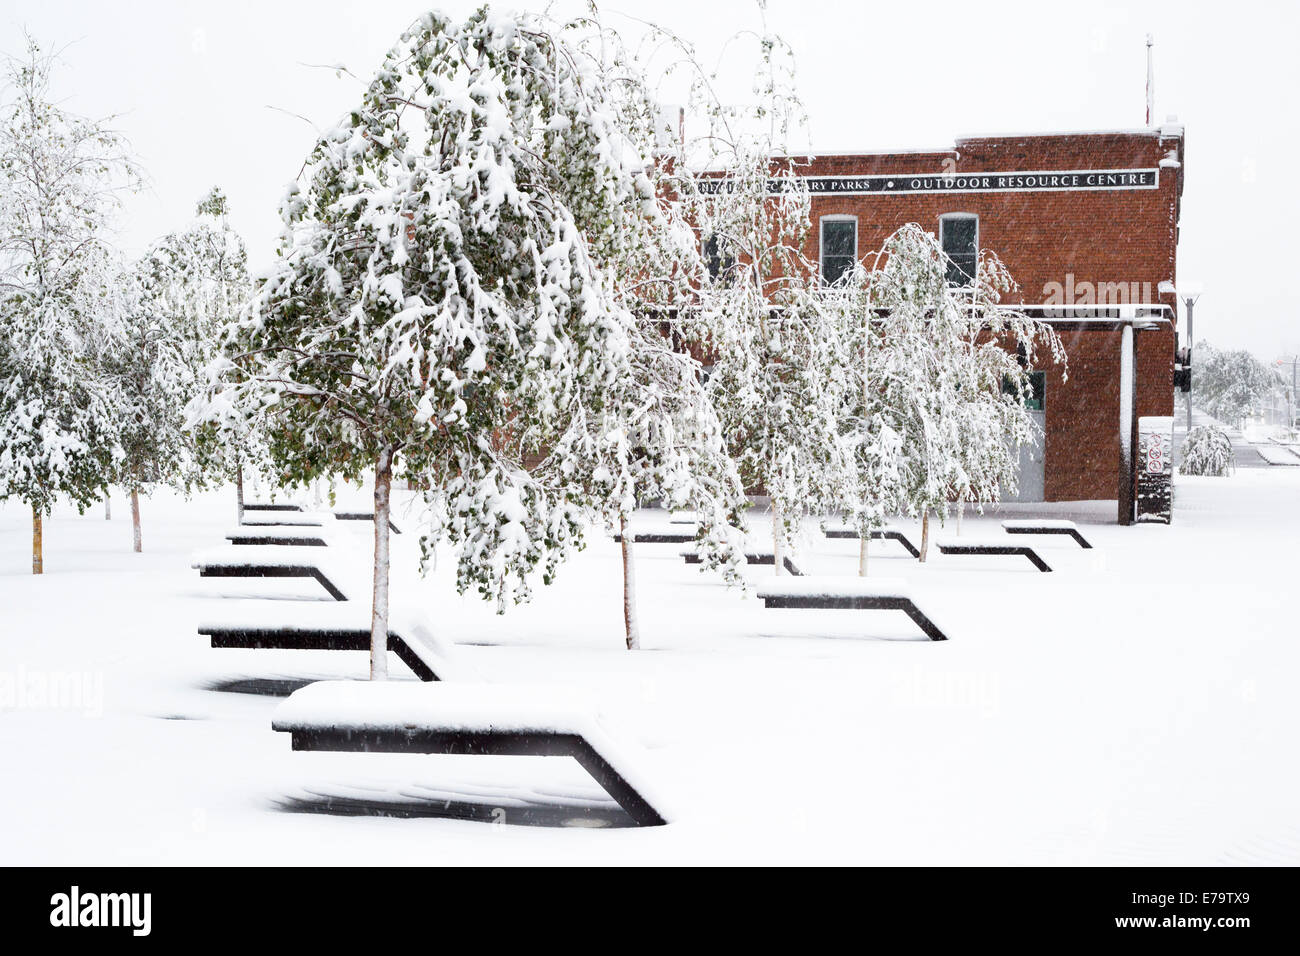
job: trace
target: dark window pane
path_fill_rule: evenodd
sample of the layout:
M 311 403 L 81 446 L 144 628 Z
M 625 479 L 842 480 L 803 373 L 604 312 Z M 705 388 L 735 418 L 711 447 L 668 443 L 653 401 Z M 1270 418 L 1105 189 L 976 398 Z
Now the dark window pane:
M 721 275 L 729 272 L 735 264 L 733 256 L 727 254 L 724 242 L 715 235 L 708 238 L 704 247 L 706 263 L 710 276 L 715 279 Z
M 831 220 L 821 222 L 821 245 L 820 254 L 822 278 L 827 283 L 834 283 L 853 267 L 856 253 L 856 222 L 851 220 Z
M 961 285 L 969 284 L 975 276 L 977 252 L 976 244 L 978 221 L 974 216 L 943 219 L 941 229 L 943 250 L 948 259 L 947 277 L 950 284 Z
M 1045 372 L 1039 371 L 1029 372 L 1028 379 L 1023 394 L 1023 399 L 1025 407 L 1032 410 L 1043 410 L 1045 402 L 1045 391 L 1046 385 Z M 1004 377 L 1001 390 L 1006 394 L 1016 394 L 1016 384 L 1008 377 Z
M 851 256 L 855 253 L 856 235 L 856 223 L 852 221 L 827 221 L 822 223 L 822 256 Z

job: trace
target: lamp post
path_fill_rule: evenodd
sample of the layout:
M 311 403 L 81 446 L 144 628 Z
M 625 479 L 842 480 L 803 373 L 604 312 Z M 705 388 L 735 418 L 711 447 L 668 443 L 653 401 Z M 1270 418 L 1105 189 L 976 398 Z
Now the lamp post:
M 1194 306 L 1202 293 L 1196 292 L 1182 295 L 1187 315 L 1187 322 L 1188 344 L 1187 349 L 1188 367 L 1190 370 L 1192 353 L 1193 335 L 1193 314 Z M 1192 428 L 1192 393 L 1190 386 L 1187 395 L 1187 427 L 1189 434 Z
M 1296 415 L 1297 399 L 1300 398 L 1297 394 L 1297 366 L 1300 366 L 1300 353 L 1289 360 L 1279 359 L 1276 364 L 1280 366 L 1291 365 L 1292 373 L 1292 379 L 1290 391 L 1286 392 L 1287 400 L 1287 420 L 1286 425 L 1288 433 L 1294 430 L 1296 421 Z

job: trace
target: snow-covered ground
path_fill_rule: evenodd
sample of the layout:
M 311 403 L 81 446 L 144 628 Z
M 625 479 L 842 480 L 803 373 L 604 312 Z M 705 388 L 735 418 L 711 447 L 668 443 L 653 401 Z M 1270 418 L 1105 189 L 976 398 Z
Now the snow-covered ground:
M 0 510 L 0 863 L 592 863 L 747 862 L 1180 864 L 1300 863 L 1300 797 L 1296 548 L 1300 543 L 1300 469 L 1240 470 L 1232 479 L 1178 479 L 1174 526 L 1086 524 L 1095 551 L 1080 550 L 1067 536 L 1031 539 L 1057 571 L 1041 575 L 1021 558 L 934 557 L 921 566 L 893 542 L 872 543 L 871 574 L 906 580 L 916 599 L 954 630 L 949 643 L 929 643 L 900 612 L 774 610 L 682 562 L 679 545 L 637 545 L 643 651 L 623 650 L 618 548 L 599 534 L 530 605 L 499 616 L 476 599 L 456 597 L 448 565 L 419 580 L 413 519 L 398 512 L 396 600 L 421 600 L 440 632 L 488 680 L 572 685 L 594 696 L 678 812 L 671 826 L 647 829 L 514 826 L 435 818 L 389 818 L 286 811 L 330 795 L 389 800 L 412 795 L 497 802 L 507 810 L 542 793 L 561 807 L 601 803 L 577 765 L 550 759 L 295 753 L 270 724 L 280 698 L 220 688 L 367 674 L 364 653 L 214 650 L 195 631 L 197 621 L 326 597 L 315 582 L 200 579 L 190 565 L 194 551 L 221 545 L 234 520 L 229 491 L 186 502 L 161 495 L 144 502 L 144 555 L 131 554 L 128 508 L 116 500 L 114 521 L 65 509 L 46 522 L 46 574 L 29 575 L 29 515 L 13 503 Z M 811 574 L 853 574 L 857 542 L 809 537 L 796 559 Z M 963 536 L 998 537 L 1000 515 L 965 520 Z M 1055 510 L 1106 521 L 1113 506 Z M 365 554 L 368 523 L 346 529 Z M 762 516 L 754 515 L 756 546 L 767 545 Z M 749 569 L 750 581 L 773 574 L 771 567 Z M 394 658 L 394 676 L 412 679 Z

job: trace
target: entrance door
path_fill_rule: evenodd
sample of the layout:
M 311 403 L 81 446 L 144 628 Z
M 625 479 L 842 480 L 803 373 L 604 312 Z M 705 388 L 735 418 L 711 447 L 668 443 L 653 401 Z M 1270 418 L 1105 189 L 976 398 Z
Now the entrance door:
M 1029 391 L 1024 397 L 1026 411 L 1031 419 L 1034 436 L 1032 443 L 1020 446 L 1019 454 L 1018 492 L 1011 496 L 1003 489 L 1003 500 L 1011 502 L 1040 502 L 1044 500 L 1045 488 L 1045 437 L 1046 377 L 1044 372 L 1034 371 L 1029 374 Z
M 1044 500 L 1045 484 L 1045 411 L 1032 409 L 1028 412 L 1032 420 L 1035 434 L 1035 442 L 1020 446 L 1019 458 L 1018 492 L 1012 496 L 1004 496 L 1004 500 L 1018 502 L 1040 502 Z

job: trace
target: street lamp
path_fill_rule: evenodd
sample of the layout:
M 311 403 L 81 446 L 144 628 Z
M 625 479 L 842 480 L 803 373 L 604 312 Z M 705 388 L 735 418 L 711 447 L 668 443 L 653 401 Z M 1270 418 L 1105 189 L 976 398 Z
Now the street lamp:
M 1182 299 L 1187 317 L 1187 338 L 1186 353 L 1187 365 L 1190 372 L 1193 337 L 1193 316 L 1194 306 L 1203 293 L 1199 284 L 1189 283 L 1183 285 L 1181 289 L 1177 289 L 1173 284 L 1167 281 L 1162 281 L 1158 287 L 1159 294 L 1172 294 Z M 1189 387 L 1187 394 L 1187 429 L 1190 434 L 1192 427 L 1192 406 L 1191 391 Z

